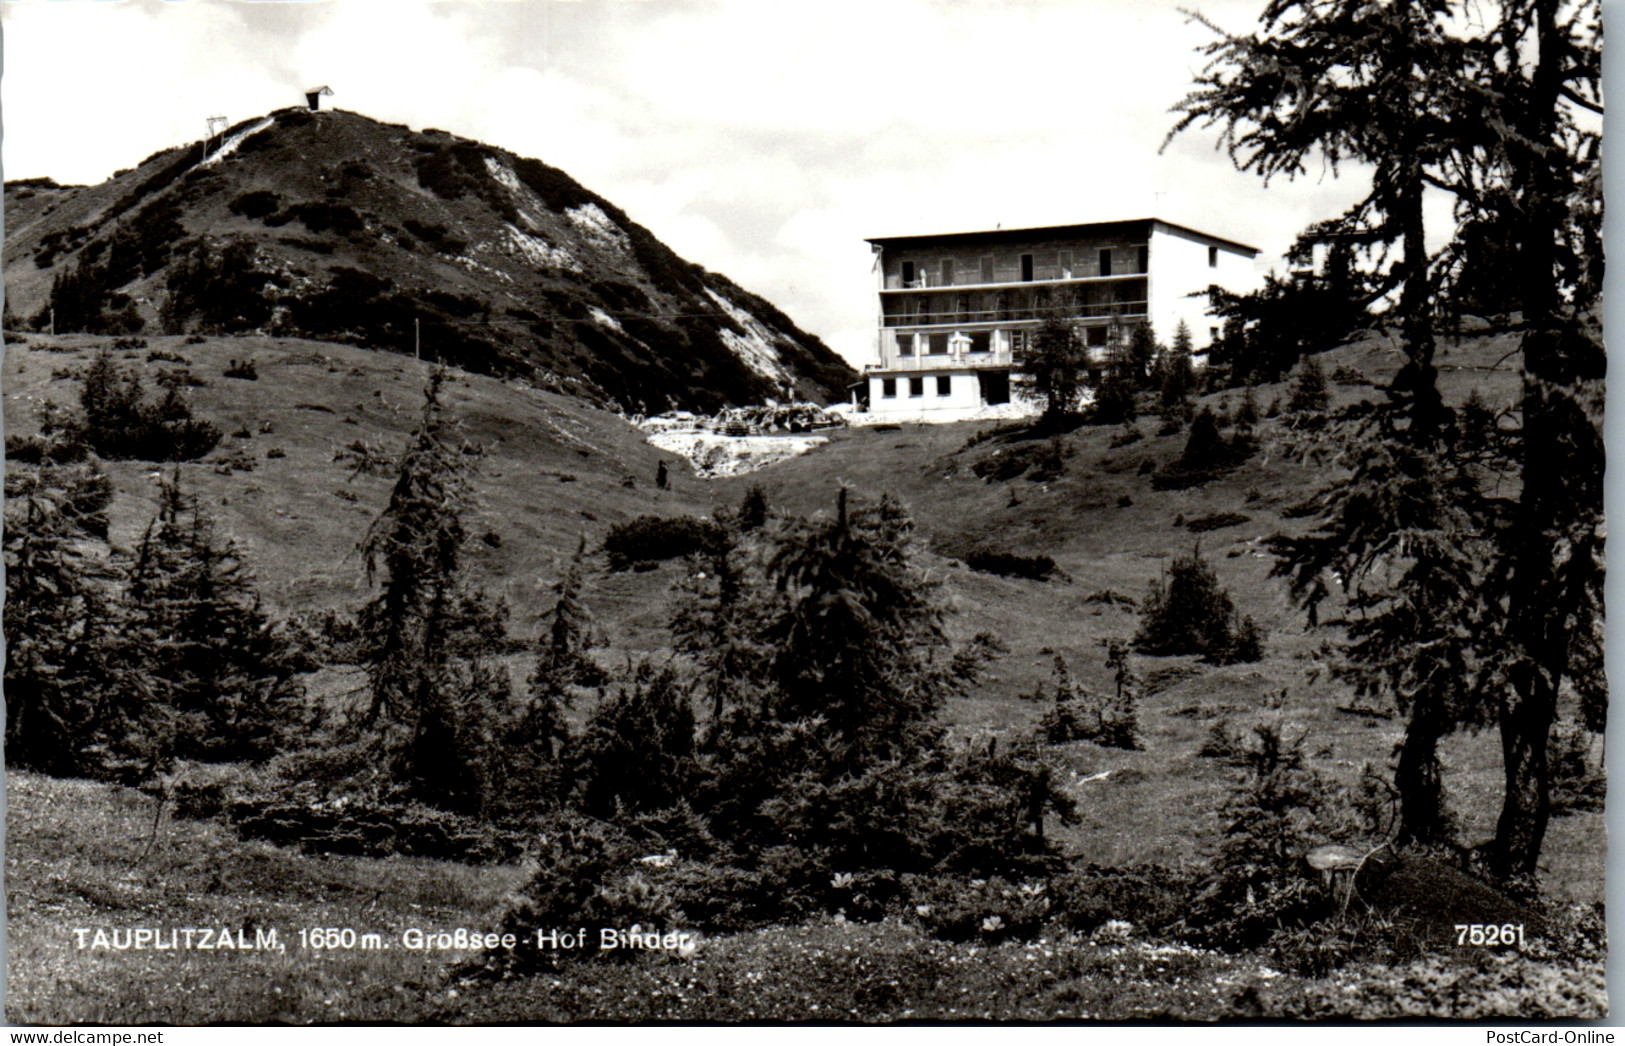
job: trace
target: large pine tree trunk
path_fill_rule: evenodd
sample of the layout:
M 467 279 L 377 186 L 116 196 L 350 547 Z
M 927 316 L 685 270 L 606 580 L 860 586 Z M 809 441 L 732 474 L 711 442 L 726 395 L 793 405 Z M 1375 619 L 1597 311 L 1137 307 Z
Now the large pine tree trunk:
M 1583 507 L 1573 499 L 1587 496 L 1590 485 L 1569 472 L 1576 463 L 1566 428 L 1575 422 L 1564 373 L 1557 273 L 1557 237 L 1565 222 L 1567 190 L 1555 163 L 1565 152 L 1556 135 L 1564 55 L 1557 22 L 1558 0 L 1537 0 L 1531 5 L 1536 36 L 1536 62 L 1519 119 L 1520 139 L 1511 143 L 1512 181 L 1521 235 L 1524 337 L 1522 489 L 1511 535 L 1513 565 L 1508 639 L 1513 662 L 1498 710 L 1504 760 L 1505 794 L 1492 851 L 1492 866 L 1502 875 L 1534 874 L 1549 817 L 1548 735 L 1556 714 L 1557 687 L 1567 667 L 1567 603 L 1556 560 L 1563 537 Z
M 1436 699 L 1421 695 L 1412 709 L 1396 767 L 1394 785 L 1400 797 L 1400 821 L 1397 842 L 1441 843 L 1446 838 L 1441 767 L 1437 751 L 1439 742 L 1450 725 L 1437 707 Z
M 1437 372 L 1434 361 L 1436 343 L 1432 325 L 1432 299 L 1424 219 L 1424 185 L 1420 163 L 1406 164 L 1401 175 L 1404 180 L 1396 216 L 1402 230 L 1404 283 L 1399 303 L 1407 363 L 1394 378 L 1393 391 L 1410 405 L 1410 436 L 1419 443 L 1430 443 L 1437 435 L 1443 420 L 1442 399 L 1437 387 Z

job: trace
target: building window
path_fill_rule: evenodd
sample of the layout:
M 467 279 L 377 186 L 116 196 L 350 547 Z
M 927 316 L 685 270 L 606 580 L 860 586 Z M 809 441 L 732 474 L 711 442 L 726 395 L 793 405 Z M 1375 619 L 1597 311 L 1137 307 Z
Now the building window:
M 948 345 L 949 335 L 944 332 L 936 332 L 928 335 L 928 352 L 933 355 L 946 355 L 948 351 Z
M 909 393 L 910 397 L 923 397 L 924 393 L 924 381 L 923 377 L 911 377 L 909 380 Z
M 1102 276 L 1109 276 L 1113 274 L 1112 255 L 1112 251 L 1108 248 L 1099 251 L 1099 274 Z
M 1216 268 L 1218 265 L 1219 249 L 1215 246 L 1209 246 L 1208 251 L 1208 264 L 1210 268 Z
M 916 279 L 915 263 L 910 260 L 901 261 L 901 278 L 904 287 L 908 287 L 913 285 Z
M 1108 327 L 1101 325 L 1086 327 L 1085 332 L 1086 345 L 1090 347 L 1102 347 L 1106 345 L 1107 341 Z
M 914 335 L 910 333 L 905 333 L 898 336 L 898 351 L 901 356 L 912 356 L 914 353 Z
M 884 378 L 881 382 L 882 389 L 881 390 L 883 398 L 895 398 L 897 394 L 897 383 L 895 378 Z
M 1142 274 L 1147 273 L 1148 269 L 1149 254 L 1148 245 L 1140 245 L 1137 250 L 1137 271 Z
M 953 285 L 955 281 L 954 274 L 954 260 L 950 258 L 948 259 L 942 259 L 940 264 L 941 280 L 943 286 L 949 286 Z
M 958 322 L 963 323 L 968 323 L 973 322 L 971 316 L 971 296 L 967 294 L 958 295 L 957 305 L 958 307 Z
M 980 258 L 980 278 L 982 283 L 991 283 L 995 282 L 994 258 L 991 256 L 984 256 Z
M 917 299 L 917 314 L 919 318 L 919 322 L 923 324 L 930 322 L 931 308 L 931 300 L 929 296 L 921 296 Z
M 1062 250 L 1058 252 L 1057 266 L 1058 266 L 1057 278 L 1068 279 L 1072 278 L 1073 258 L 1072 250 Z
M 945 375 L 936 377 L 937 393 L 938 397 L 947 397 L 951 395 L 951 376 Z
M 991 331 L 982 330 L 970 332 L 970 342 L 969 351 L 973 353 L 986 353 L 991 351 Z
M 1022 282 L 1031 282 L 1034 277 L 1033 255 L 1029 254 L 1022 254 L 1020 257 L 1020 278 Z

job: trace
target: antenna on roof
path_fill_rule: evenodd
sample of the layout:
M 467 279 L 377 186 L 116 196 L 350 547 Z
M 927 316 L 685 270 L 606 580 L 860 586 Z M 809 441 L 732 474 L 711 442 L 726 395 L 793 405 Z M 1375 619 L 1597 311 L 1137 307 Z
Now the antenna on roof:
M 203 146 L 202 160 L 206 160 L 208 157 L 210 142 L 223 131 L 229 122 L 227 117 L 223 115 L 212 115 L 206 118 L 206 125 L 207 131 Z

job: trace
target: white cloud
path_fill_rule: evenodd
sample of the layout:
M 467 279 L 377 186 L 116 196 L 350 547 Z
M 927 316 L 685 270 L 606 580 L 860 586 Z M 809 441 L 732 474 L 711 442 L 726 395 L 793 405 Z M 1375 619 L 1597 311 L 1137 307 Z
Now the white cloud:
M 299 102 L 305 86 L 330 84 L 335 105 L 391 122 L 442 128 L 556 165 L 616 204 L 683 255 L 766 297 L 857 364 L 872 352 L 873 282 L 865 236 L 1160 215 L 1257 245 L 1273 257 L 1310 221 L 1329 216 L 1358 193 L 1359 182 L 1304 179 L 1263 189 L 1256 177 L 1235 172 L 1207 134 L 1187 133 L 1159 154 L 1172 105 L 1187 91 L 1209 33 L 1180 14 L 1178 0 L 1032 0 L 982 4 L 926 0 L 829 0 L 814 5 L 739 0 L 686 3 L 509 3 L 343 0 L 324 3 L 128 0 L 110 4 L 36 2 L 3 4 L 6 175 L 96 181 L 162 147 L 200 138 L 205 116 L 223 112 L 236 121 Z M 1252 25 L 1263 0 L 1208 0 L 1201 10 L 1222 25 Z

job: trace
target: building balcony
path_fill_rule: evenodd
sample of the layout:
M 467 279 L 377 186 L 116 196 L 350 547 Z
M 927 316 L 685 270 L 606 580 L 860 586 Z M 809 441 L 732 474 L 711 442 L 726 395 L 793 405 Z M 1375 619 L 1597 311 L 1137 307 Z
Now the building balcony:
M 1052 276 L 1027 280 L 1020 279 L 988 282 L 946 283 L 931 274 L 926 274 L 912 281 L 904 281 L 896 274 L 886 274 L 881 294 L 917 293 L 921 291 L 942 292 L 992 290 L 1033 287 L 1058 287 L 1107 283 L 1118 280 L 1144 278 L 1149 274 L 1145 271 L 1131 272 L 1124 271 L 1105 275 L 1074 275 Z
M 934 371 L 948 369 L 966 369 L 1007 368 L 1012 365 L 1011 352 L 1002 349 L 988 352 L 972 352 L 956 355 L 949 353 L 930 353 L 923 355 L 899 355 L 879 364 L 866 364 L 864 369 L 866 373 L 890 371 Z
M 903 314 L 882 316 L 883 328 L 906 328 L 922 330 L 959 330 L 988 329 L 1014 323 L 1033 324 L 1057 314 L 1067 319 L 1080 320 L 1111 319 L 1114 315 L 1123 319 L 1142 318 L 1148 313 L 1148 302 L 1143 300 L 1079 305 L 977 310 L 938 314 Z

